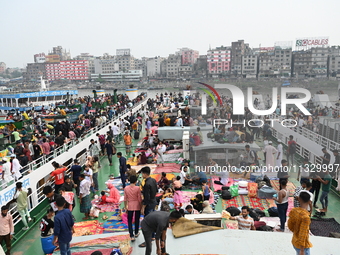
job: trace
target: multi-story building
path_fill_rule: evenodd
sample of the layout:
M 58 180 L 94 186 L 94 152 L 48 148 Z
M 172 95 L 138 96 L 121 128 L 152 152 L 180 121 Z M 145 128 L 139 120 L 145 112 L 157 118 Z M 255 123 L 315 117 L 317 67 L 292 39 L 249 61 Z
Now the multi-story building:
M 195 64 L 198 57 L 199 57 L 199 53 L 198 51 L 187 48 L 181 48 L 177 54 L 181 55 L 181 64 L 185 66 L 186 65 L 193 65 Z
M 230 72 L 231 56 L 231 51 L 230 47 L 226 47 L 222 46 L 208 51 L 207 56 L 208 73 L 211 74 L 225 74 Z
M 166 70 L 166 77 L 169 78 L 175 78 L 179 76 L 179 68 L 181 64 L 181 57 L 180 55 L 170 54 L 167 60 L 166 65 L 167 63 Z
M 74 80 L 80 81 L 83 80 L 88 80 L 89 78 L 88 63 L 86 60 L 68 60 L 64 61 L 60 61 L 60 75 L 61 79 Z
M 147 60 L 146 65 L 147 73 L 147 77 L 159 77 L 161 74 L 161 65 L 165 58 L 160 57 L 158 56 L 159 57 L 150 58 Z
M 88 67 L 89 73 L 95 73 L 95 69 L 94 62 L 95 58 L 94 56 L 89 54 L 90 53 L 81 53 L 81 54 L 75 57 L 74 60 L 86 60 L 88 63 Z
M 119 71 L 119 65 L 114 58 L 110 59 L 98 59 L 98 58 L 94 60 L 94 69 L 95 69 L 93 73 L 98 74 L 113 73 Z
M 330 52 L 328 58 L 328 76 L 331 77 L 340 77 L 340 46 L 334 46 L 330 48 Z
M 178 69 L 179 77 L 184 78 L 191 78 L 193 73 L 193 66 L 191 65 L 180 65 Z
M 4 73 L 6 70 L 6 64 L 4 62 L 0 62 L 0 73 Z
M 165 57 L 164 61 L 161 62 L 160 67 L 160 76 L 163 77 L 167 77 L 167 60 Z
M 197 60 L 194 66 L 194 75 L 197 77 L 207 77 L 208 66 L 207 63 L 207 55 L 200 55 Z
M 34 62 L 37 63 L 45 63 L 46 61 L 45 53 L 37 53 L 39 54 L 35 54 L 34 57 Z
M 61 78 L 60 67 L 60 63 L 46 63 L 45 68 L 46 66 L 46 76 L 47 80 L 51 81 L 56 80 L 60 80 Z
M 259 68 L 258 75 L 261 77 L 272 77 L 277 78 L 282 76 L 287 77 L 291 76 L 292 68 L 292 48 L 273 47 L 275 48 L 268 48 L 268 50 L 261 51 L 261 49 L 259 53 Z
M 300 78 L 309 77 L 311 73 L 312 67 L 312 51 L 310 50 L 302 50 L 304 51 L 299 51 L 293 52 L 292 63 L 292 73 L 294 77 Z
M 231 73 L 235 76 L 237 76 L 241 74 L 242 70 L 242 56 L 248 53 L 249 49 L 249 44 L 245 44 L 244 41 L 244 40 L 239 40 L 235 42 L 232 42 L 231 51 L 231 69 L 230 67 Z
M 148 59 L 147 57 L 143 57 L 140 59 L 135 59 L 135 70 L 142 70 L 143 76 L 144 77 L 148 76 L 147 75 L 147 63 Z
M 72 59 L 71 58 L 71 55 L 70 50 L 68 53 L 65 48 L 65 50 L 63 50 L 62 46 L 56 46 L 58 47 L 53 47 L 52 50 L 51 55 L 59 55 L 61 61 L 68 60 Z
M 26 72 L 23 75 L 23 80 L 27 82 L 33 81 L 34 82 L 40 80 L 41 75 L 44 79 L 46 76 L 46 74 L 45 63 L 28 63 L 26 68 Z
M 242 58 L 242 68 L 241 72 L 243 77 L 246 78 L 256 78 L 258 73 L 258 55 L 257 55 L 254 53 L 248 53 L 247 55 L 243 55 Z
M 131 50 L 129 49 L 117 49 L 116 51 L 116 55 L 115 59 L 119 66 L 119 70 L 125 72 L 129 70 L 135 70 L 135 60 L 133 56 L 131 54 Z
M 94 80 L 100 78 L 106 81 L 111 82 L 140 82 L 143 76 L 142 71 L 143 70 L 131 70 L 127 72 L 117 71 L 119 72 L 109 73 L 100 74 L 94 73 L 96 74 L 91 74 L 91 79 Z
M 327 71 L 328 57 L 330 50 L 327 46 L 327 48 L 321 47 L 316 47 L 318 48 L 313 48 L 311 49 L 312 59 L 312 66 L 310 76 L 313 77 L 319 77 L 317 78 L 327 77 Z

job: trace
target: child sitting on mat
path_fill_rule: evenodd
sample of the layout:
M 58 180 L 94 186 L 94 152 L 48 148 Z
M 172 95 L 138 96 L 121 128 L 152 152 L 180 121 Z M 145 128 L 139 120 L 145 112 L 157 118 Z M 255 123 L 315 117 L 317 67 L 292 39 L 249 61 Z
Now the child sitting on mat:
M 98 204 L 102 205 L 106 203 L 106 199 L 107 197 L 105 191 L 101 191 L 101 194 L 100 203 Z

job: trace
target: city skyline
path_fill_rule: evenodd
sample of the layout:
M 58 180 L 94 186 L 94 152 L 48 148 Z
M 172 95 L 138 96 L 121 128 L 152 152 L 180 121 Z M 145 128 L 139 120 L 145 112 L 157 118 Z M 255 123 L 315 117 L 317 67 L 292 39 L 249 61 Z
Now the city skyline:
M 327 0 L 322 2 L 320 9 L 306 0 L 297 2 L 291 0 L 277 5 L 265 0 L 255 2 L 247 1 L 218 1 L 200 2 L 191 0 L 166 2 L 151 0 L 144 2 L 133 0 L 118 2 L 104 0 L 97 2 L 87 0 L 64 1 L 66 0 L 52 1 L 35 0 L 34 2 L 14 1 L 9 1 L 2 3 L 0 11 L 0 20 L 3 25 L 0 43 L 0 62 L 5 62 L 8 67 L 25 67 L 27 63 L 34 62 L 33 55 L 42 52 L 47 54 L 54 46 L 61 45 L 65 50 L 70 50 L 73 57 L 82 53 L 89 53 L 95 56 L 100 56 L 104 53 L 115 55 L 116 49 L 125 48 L 130 48 L 133 56 L 137 58 L 158 56 L 166 57 L 184 46 L 199 51 L 200 55 L 205 55 L 209 49 L 221 46 L 230 46 L 231 42 L 243 39 L 253 48 L 260 46 L 267 47 L 273 46 L 276 41 L 293 41 L 293 48 L 295 39 L 303 37 L 310 37 L 329 36 L 329 45 L 340 45 L 340 36 L 336 32 L 336 22 L 330 22 L 331 17 L 336 17 L 336 12 L 339 2 Z

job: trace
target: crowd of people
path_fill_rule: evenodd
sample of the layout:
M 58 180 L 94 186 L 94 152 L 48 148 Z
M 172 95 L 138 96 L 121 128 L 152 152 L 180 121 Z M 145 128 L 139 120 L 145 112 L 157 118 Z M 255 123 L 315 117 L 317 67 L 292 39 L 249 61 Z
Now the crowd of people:
M 133 225 L 133 218 L 137 219 L 144 214 L 144 219 L 141 224 L 144 242 L 138 246 L 146 248 L 146 255 L 151 254 L 152 241 L 156 240 L 157 254 L 166 255 L 165 242 L 166 231 L 169 222 L 173 223 L 186 214 L 214 213 L 215 196 L 207 184 L 207 177 L 203 171 L 194 177 L 190 173 L 190 165 L 188 160 L 183 161 L 180 174 L 169 181 L 166 173 L 162 173 L 159 182 L 150 177 L 151 169 L 147 165 L 137 172 L 128 163 L 129 159 L 139 165 L 156 162 L 158 166 L 164 165 L 163 153 L 176 147 L 164 141 L 160 140 L 152 127 L 175 126 L 192 126 L 204 120 L 199 117 L 195 120 L 190 116 L 190 107 L 178 110 L 178 102 L 195 105 L 199 95 L 185 96 L 165 93 L 148 100 L 139 112 L 131 113 L 124 119 L 116 119 L 105 134 L 97 133 L 97 140 L 91 139 L 88 149 L 89 154 L 83 168 L 75 158 L 69 174 L 65 174 L 67 168 L 54 161 L 51 165 L 55 168 L 50 175 L 50 180 L 54 180 L 54 187 L 47 185 L 42 191 L 49 200 L 51 206 L 41 224 L 42 238 L 50 238 L 54 245 L 59 245 L 61 254 L 70 254 L 70 245 L 75 220 L 71 213 L 78 202 L 80 212 L 84 214 L 83 220 L 90 219 L 91 198 L 99 194 L 101 203 L 120 203 L 120 194 L 117 188 L 108 182 L 106 190 L 99 192 L 98 175 L 100 171 L 100 157 L 105 155 L 111 167 L 113 163 L 112 157 L 117 156 L 119 164 L 119 173 L 124 192 L 124 208 L 127 212 L 130 240 L 134 242 L 139 235 L 139 221 L 135 220 Z M 19 165 L 19 173 L 31 160 L 39 160 L 42 156 L 49 157 L 54 149 L 61 146 L 69 140 L 77 139 L 88 130 L 110 120 L 122 111 L 143 99 L 142 95 L 132 101 L 120 95 L 119 104 L 105 109 L 96 109 L 93 113 L 89 110 L 94 99 L 83 98 L 88 111 L 80 116 L 75 123 L 60 122 L 53 125 L 44 123 L 39 115 L 33 116 L 35 127 L 31 138 L 24 128 L 21 132 L 12 156 L 12 166 L 5 168 L 3 176 L 8 177 L 8 168 L 18 181 L 20 178 L 16 173 L 13 161 L 17 158 Z M 305 217 L 305 210 L 310 213 L 316 205 L 320 188 L 323 188 L 320 200 L 322 207 L 320 214 L 326 215 L 331 180 L 328 173 L 323 176 L 308 176 L 304 170 L 300 185 L 294 194 L 296 210 L 292 210 L 288 225 L 289 229 L 294 233 L 293 244 L 297 250 L 308 249 L 310 245 L 306 236 L 306 245 L 300 245 L 294 238 L 300 236 L 298 227 L 303 220 L 303 233 L 308 229 Z M 276 148 L 272 145 L 269 125 L 266 123 L 265 127 L 247 129 L 239 127 L 226 130 L 225 125 L 221 125 L 213 131 L 214 137 L 231 143 L 242 142 L 251 143 L 262 134 L 266 143 L 263 149 L 267 166 L 279 166 L 294 165 L 294 156 L 296 152 L 296 143 L 291 136 L 287 146 L 287 160 L 283 159 L 283 147 L 280 139 Z M 289 177 L 281 171 L 278 176 L 280 184 L 280 190 L 276 199 L 281 223 L 281 232 L 285 227 L 288 202 L 287 182 Z M 238 221 L 240 229 L 255 230 L 254 221 L 249 216 L 250 208 L 244 205 L 240 216 L 230 218 Z M 232 115 L 232 98 L 223 97 L 224 106 L 214 109 L 208 119 L 223 116 L 230 118 L 237 117 Z M 183 189 L 192 184 L 202 188 L 198 194 L 190 199 L 190 204 L 183 206 Z M 248 165 L 258 164 L 258 155 L 246 144 L 243 164 Z M 132 151 L 132 140 L 138 138 L 145 124 L 146 135 L 142 140 L 140 151 Z M 195 136 L 199 138 L 199 144 L 203 143 L 203 136 L 199 127 L 190 138 L 191 145 L 196 145 Z M 28 211 L 21 207 L 20 213 L 25 227 L 26 216 L 31 220 Z M 6 205 L 2 210 L 3 221 L 11 220 Z M 322 158 L 329 163 L 328 150 L 324 149 Z M 162 112 L 167 110 L 171 113 L 177 111 L 177 116 L 172 117 Z M 126 149 L 119 152 L 116 146 L 122 142 Z M 248 110 L 245 118 L 253 118 Z M 339 160 L 338 152 L 334 150 L 334 156 Z M 9 231 L 13 227 L 10 223 L 6 224 Z M 11 134 L 17 137 L 15 128 Z M 1 241 L 11 237 L 9 233 Z M 154 115 L 159 114 L 159 118 L 155 121 Z M 218 181 L 223 184 L 225 176 Z M 75 190 L 75 196 L 68 195 Z M 17 185 L 20 195 L 22 189 Z M 113 99 L 107 96 L 107 102 Z M 211 160 L 211 166 L 217 165 Z M 102 96 L 101 103 L 106 100 Z M 298 218 L 299 213 L 304 217 Z M 3 164 L 7 164 L 5 158 Z
M 28 164 L 34 161 L 38 167 L 43 156 L 46 160 L 52 158 L 54 150 L 63 146 L 70 141 L 76 141 L 80 138 L 85 135 L 87 131 L 94 127 L 99 126 L 114 118 L 124 111 L 132 108 L 137 103 L 144 99 L 144 94 L 140 94 L 137 98 L 131 100 L 125 95 L 117 95 L 117 103 L 113 104 L 114 100 L 113 96 L 109 95 L 102 96 L 97 98 L 85 97 L 59 103 L 54 110 L 49 110 L 42 108 L 42 111 L 38 112 L 33 110 L 22 115 L 23 119 L 31 120 L 32 125 L 24 126 L 19 131 L 12 123 L 5 125 L 2 131 L 5 138 L 13 135 L 14 141 L 14 148 L 8 147 L 11 158 L 8 163 L 14 167 L 5 167 L 2 176 L 3 188 L 13 181 L 21 178 L 23 173 L 26 173 Z M 85 105 L 76 121 L 72 123 L 67 119 L 51 123 L 44 121 L 43 116 L 50 115 L 66 115 L 69 110 L 74 108 L 76 104 L 81 104 Z M 118 137 L 124 129 L 124 123 L 130 123 L 131 119 L 127 118 L 118 120 L 123 123 L 120 130 L 114 129 L 112 136 Z M 15 114 L 10 113 L 8 119 L 17 119 L 19 113 Z M 108 106 L 104 108 L 98 106 L 105 102 Z M 7 158 L 3 157 L 3 165 L 7 163 Z M 95 103 L 99 103 L 96 108 L 92 107 Z M 61 105 L 66 106 L 64 110 Z

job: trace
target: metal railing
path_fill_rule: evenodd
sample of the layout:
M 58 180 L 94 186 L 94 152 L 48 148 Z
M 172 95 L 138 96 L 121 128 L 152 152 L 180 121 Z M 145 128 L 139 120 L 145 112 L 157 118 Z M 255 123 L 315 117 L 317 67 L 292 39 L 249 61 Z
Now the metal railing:
M 340 144 L 317 133 L 307 128 L 303 127 L 292 127 L 290 129 L 299 134 L 316 143 L 330 150 L 340 149 Z M 279 116 L 274 113 L 268 116 L 272 119 L 278 119 L 281 121 L 286 118 Z
M 53 151 L 53 155 L 50 154 L 48 157 L 43 157 L 30 163 L 28 169 L 26 169 L 24 173 L 28 174 L 37 169 L 41 166 L 51 161 L 56 157 L 60 155 L 66 151 L 70 149 L 76 144 L 86 139 L 93 134 L 98 132 L 101 129 L 117 120 L 129 112 L 130 112 L 131 108 L 130 108 L 125 110 L 115 118 L 108 120 L 100 125 L 95 127 L 90 130 L 82 137 L 76 140 L 73 140 L 67 143 Z M 32 210 L 42 203 L 45 199 L 45 195 L 43 193 L 43 188 L 47 185 L 54 185 L 54 178 L 52 178 L 50 182 L 46 182 L 40 186 L 33 192 L 28 196 L 28 211 Z M 17 205 L 14 205 L 9 211 L 13 217 L 14 226 L 21 221 L 21 217 L 17 210 Z M 69 169 L 65 172 L 68 174 L 70 173 L 70 169 L 74 163 L 72 162 L 65 166 Z M 83 158 L 87 158 L 88 149 L 83 154 L 78 157 L 78 159 Z M 133 108 L 141 104 L 147 100 L 147 96 L 145 99 L 136 104 L 132 108 Z M 86 160 L 80 160 L 81 162 Z
M 38 159 L 32 161 L 22 169 L 25 169 L 20 173 L 23 175 L 28 175 L 41 166 L 51 161 L 63 153 L 67 151 L 80 142 L 81 142 L 86 139 L 92 135 L 97 133 L 103 128 L 108 125 L 113 123 L 123 116 L 128 113 L 134 108 L 139 105 L 145 102 L 148 98 L 147 95 L 145 98 L 131 107 L 126 109 L 117 116 L 113 117 L 110 121 L 109 119 L 105 122 L 98 126 L 96 126 L 87 131 L 84 135 L 79 138 L 70 141 L 66 143 L 62 146 L 60 146 L 53 150 L 53 152 L 48 155 L 43 155 Z M 13 181 L 12 180 L 9 184 L 1 182 L 0 189 L 1 190 L 13 184 L 15 182 Z

